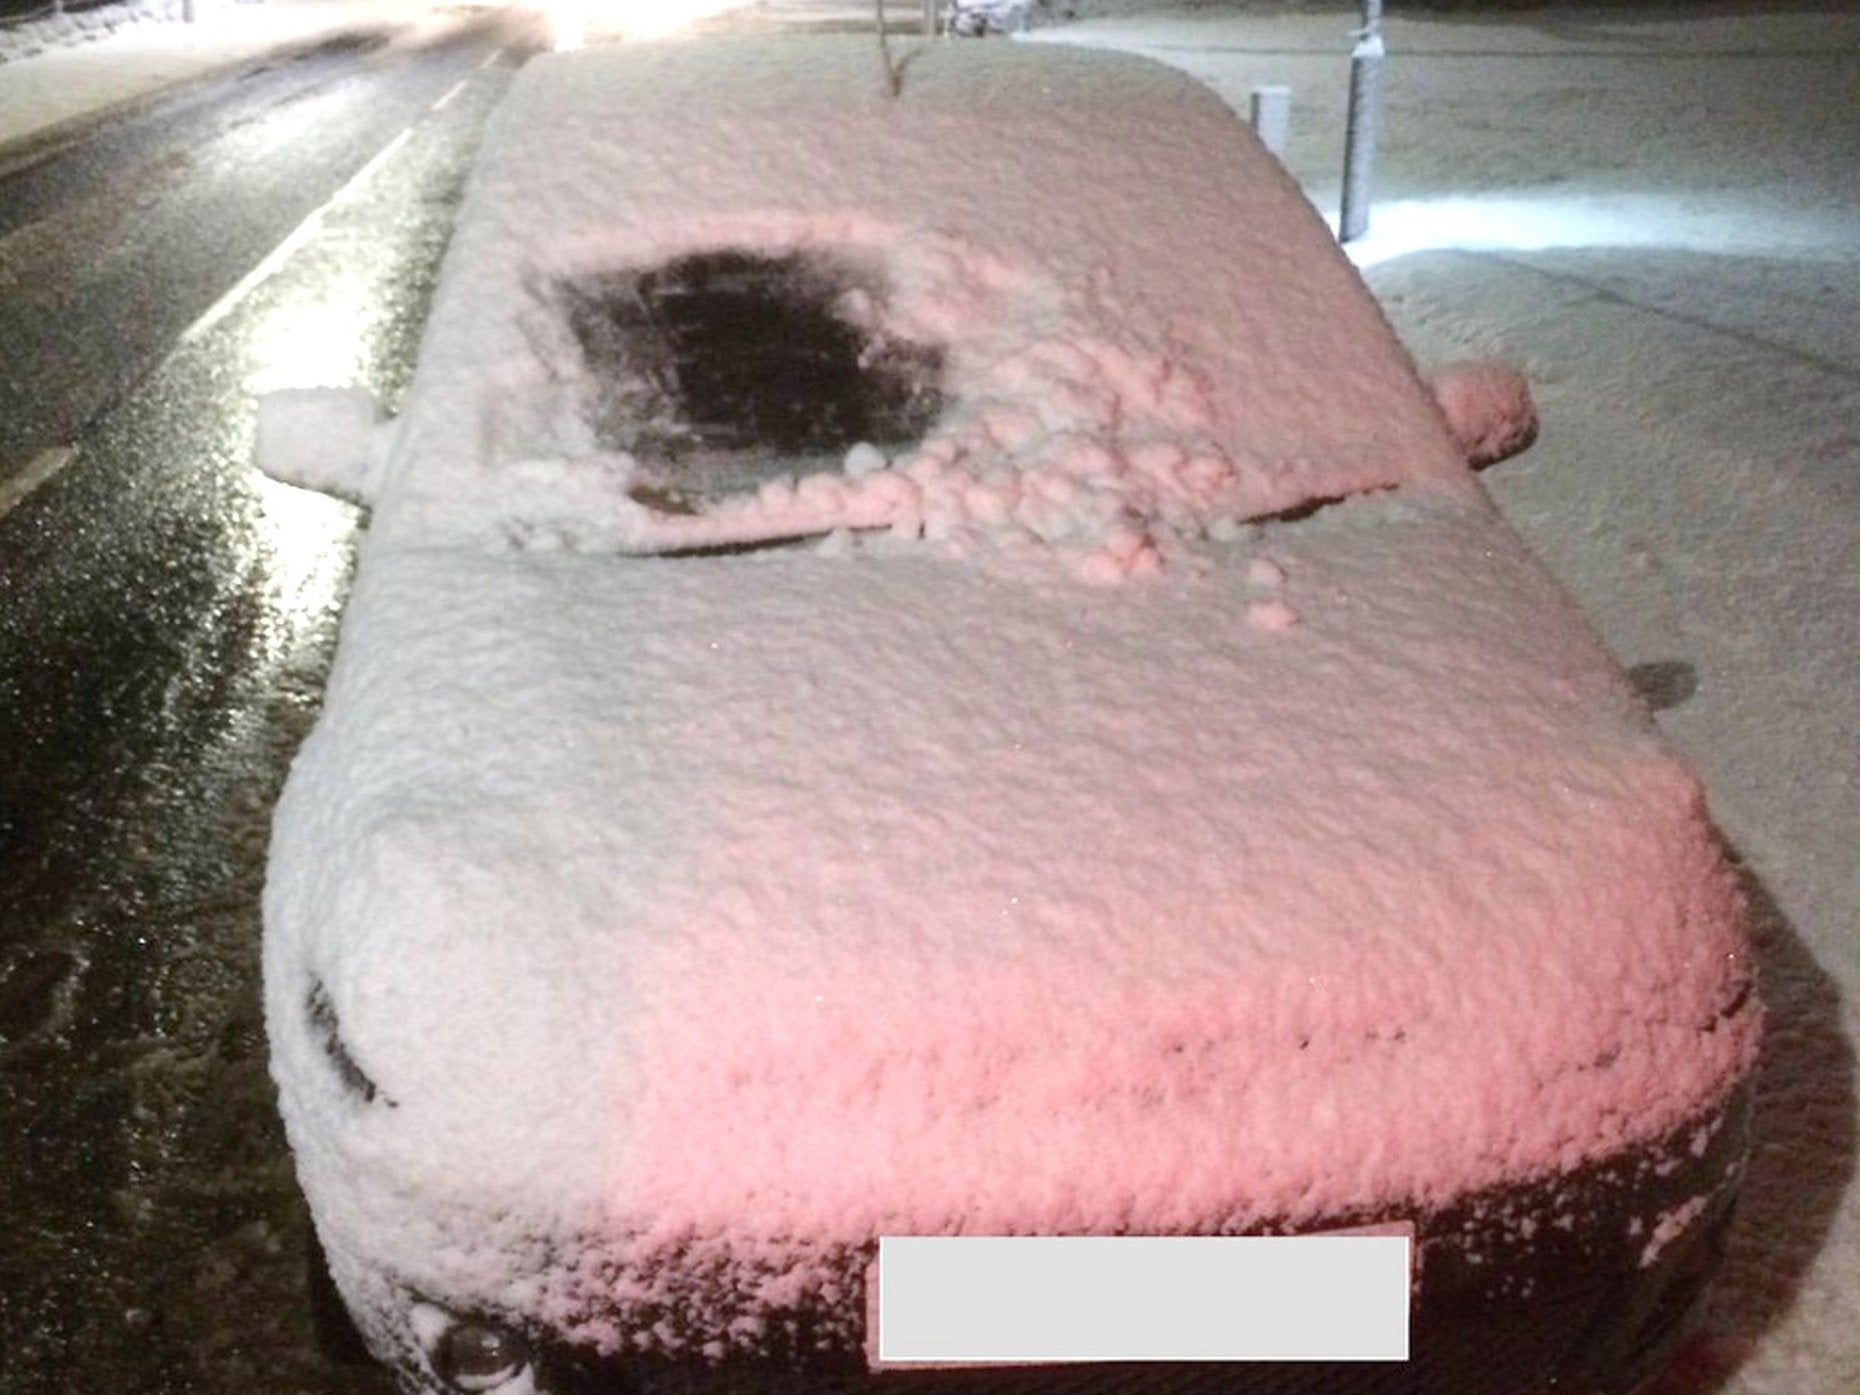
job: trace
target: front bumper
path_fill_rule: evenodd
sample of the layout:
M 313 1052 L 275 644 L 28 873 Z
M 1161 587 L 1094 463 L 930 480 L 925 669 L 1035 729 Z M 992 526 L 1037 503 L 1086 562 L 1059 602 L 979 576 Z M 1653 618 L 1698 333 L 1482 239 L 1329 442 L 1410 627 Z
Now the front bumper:
M 1686 1334 L 1721 1258 L 1747 1150 L 1751 1089 L 1746 1081 L 1725 1102 L 1654 1142 L 1531 1184 L 1490 1188 L 1418 1217 L 1344 1216 L 1312 1229 L 1337 1229 L 1396 1219 L 1416 1221 L 1417 1257 L 1410 1360 L 1400 1363 L 1154 1363 L 868 1371 L 861 1351 L 842 1336 L 863 1326 L 862 1314 L 799 1313 L 771 1327 L 766 1356 L 711 1363 L 652 1354 L 602 1354 L 525 1330 L 534 1354 L 534 1390 L 554 1395 L 1098 1395 L 1630 1395 L 1657 1375 Z M 410 1391 L 444 1391 L 428 1369 L 401 1370 Z M 483 1320 L 524 1327 L 508 1314 L 482 1313 Z

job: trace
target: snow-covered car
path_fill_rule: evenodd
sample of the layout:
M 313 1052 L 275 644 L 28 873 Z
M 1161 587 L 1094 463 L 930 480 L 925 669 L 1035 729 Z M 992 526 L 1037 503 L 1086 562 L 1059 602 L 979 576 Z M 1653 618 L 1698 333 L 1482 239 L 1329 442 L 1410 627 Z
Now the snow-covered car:
M 1466 460 L 1517 445 L 1530 423 L 1488 375 L 1430 393 L 1302 193 L 1219 100 L 1183 75 L 1132 57 L 1005 42 L 880 52 L 870 39 L 647 44 L 540 58 L 522 72 L 485 136 L 401 414 L 381 426 L 340 389 L 280 395 L 261 405 L 265 468 L 372 505 L 325 704 L 277 808 L 266 901 L 266 1007 L 282 1110 L 331 1276 L 369 1347 L 412 1391 L 1307 1390 L 1528 1395 L 1631 1390 L 1668 1355 L 1716 1262 L 1740 1171 L 1759 1016 L 1738 894 L 1695 782 L 1576 609 L 1496 513 Z M 1267 1236 L 1368 1228 L 1413 1235 L 1411 1346 L 1406 1362 L 1043 1364 L 891 1371 L 874 1351 L 868 1282 L 881 1236 Z
M 943 29 L 947 34 L 974 37 L 1016 33 L 1028 27 L 1030 0 L 949 0 L 943 9 Z

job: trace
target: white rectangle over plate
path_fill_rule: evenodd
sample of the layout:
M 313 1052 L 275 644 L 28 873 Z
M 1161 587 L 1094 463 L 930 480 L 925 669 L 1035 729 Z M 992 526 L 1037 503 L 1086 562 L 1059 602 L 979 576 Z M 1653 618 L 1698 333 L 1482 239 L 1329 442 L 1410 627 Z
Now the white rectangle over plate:
M 1370 1361 L 1407 1359 L 1412 1236 L 1357 1233 L 1284 1237 L 882 1237 L 869 1317 L 876 1366 L 1134 1361 Z

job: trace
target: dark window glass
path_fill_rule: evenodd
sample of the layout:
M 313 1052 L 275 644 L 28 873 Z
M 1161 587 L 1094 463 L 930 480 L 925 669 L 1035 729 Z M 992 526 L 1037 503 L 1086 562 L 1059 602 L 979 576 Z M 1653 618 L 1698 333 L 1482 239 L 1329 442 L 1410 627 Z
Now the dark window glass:
M 696 254 L 654 268 L 579 278 L 562 286 L 568 321 L 595 383 L 594 428 L 603 447 L 630 452 L 667 486 L 698 497 L 750 486 L 773 475 L 837 468 L 847 449 L 862 442 L 890 450 L 921 440 L 943 407 L 941 349 L 892 338 L 882 330 L 884 294 L 879 278 L 840 259 L 818 254 L 767 255 L 728 250 Z

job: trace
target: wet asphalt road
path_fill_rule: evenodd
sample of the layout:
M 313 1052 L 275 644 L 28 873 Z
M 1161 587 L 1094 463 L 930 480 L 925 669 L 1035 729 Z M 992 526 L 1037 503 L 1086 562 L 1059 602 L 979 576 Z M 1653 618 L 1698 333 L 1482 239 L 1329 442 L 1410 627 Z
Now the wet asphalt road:
M 258 989 L 259 901 L 269 811 L 290 756 L 312 720 L 335 630 L 358 518 L 347 505 L 263 481 L 250 467 L 251 395 L 268 387 L 359 382 L 391 404 L 405 383 L 430 286 L 481 126 L 531 37 L 480 26 L 416 51 L 359 41 L 187 94 L 0 180 L 0 497 L 24 465 L 66 464 L 0 518 L 0 1392 L 377 1392 L 380 1376 L 322 1361 L 310 1341 L 302 1257 L 307 1233 L 267 1074 Z M 274 274 L 228 305 L 221 300 L 315 209 L 321 217 Z M 354 177 L 403 130 L 410 134 L 359 181 Z

